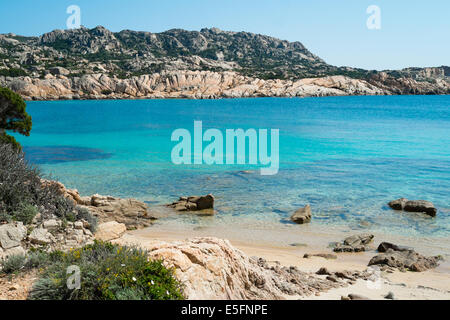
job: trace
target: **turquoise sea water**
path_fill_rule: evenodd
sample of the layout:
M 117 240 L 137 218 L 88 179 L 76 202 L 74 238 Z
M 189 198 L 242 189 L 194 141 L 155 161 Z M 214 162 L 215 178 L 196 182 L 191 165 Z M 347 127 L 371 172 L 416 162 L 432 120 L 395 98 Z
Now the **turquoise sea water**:
M 216 223 L 238 224 L 244 220 L 262 221 L 275 227 L 286 220 L 297 207 L 310 203 L 313 209 L 313 225 L 348 226 L 355 229 L 382 230 L 386 232 L 422 236 L 450 237 L 450 96 L 390 96 L 386 97 L 340 97 L 295 99 L 271 98 L 221 100 L 148 100 L 28 102 L 28 111 L 33 117 L 32 137 L 18 137 L 30 159 L 41 167 L 44 172 L 63 182 L 67 187 L 76 188 L 85 196 L 95 193 L 138 198 L 154 206 L 176 200 L 179 196 L 213 193 L 216 197 Z M 171 133 L 178 128 L 193 130 L 193 120 L 202 120 L 204 129 L 271 128 L 280 129 L 280 171 L 275 176 L 261 176 L 258 171 L 247 173 L 241 170 L 257 170 L 251 166 L 196 165 L 178 166 L 171 163 L 171 150 L 175 143 L 170 141 Z M 398 213 L 387 208 L 386 202 L 401 197 L 432 200 L 439 210 L 437 218 L 432 219 L 420 214 Z

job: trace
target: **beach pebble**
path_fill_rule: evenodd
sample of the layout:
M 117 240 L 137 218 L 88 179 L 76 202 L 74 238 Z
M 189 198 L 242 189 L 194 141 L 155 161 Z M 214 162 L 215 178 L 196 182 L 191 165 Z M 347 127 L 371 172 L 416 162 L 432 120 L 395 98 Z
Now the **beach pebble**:
M 392 292 L 390 292 L 383 298 L 393 300 L 396 299 L 394 297 L 394 293 Z
M 323 267 L 322 267 L 315 273 L 318 275 L 331 275 L 331 273 L 327 268 Z
M 370 299 L 364 296 L 356 294 L 349 294 L 348 297 L 352 300 L 370 300 Z

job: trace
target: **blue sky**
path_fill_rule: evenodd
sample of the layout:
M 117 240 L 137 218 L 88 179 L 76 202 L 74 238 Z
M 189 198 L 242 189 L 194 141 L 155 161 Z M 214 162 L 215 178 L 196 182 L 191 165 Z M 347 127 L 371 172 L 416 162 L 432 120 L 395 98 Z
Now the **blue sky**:
M 301 41 L 306 47 L 329 63 L 340 66 L 344 65 L 372 69 L 396 69 L 411 66 L 425 67 L 430 66 L 450 65 L 450 1 L 446 0 L 411 1 L 401 0 L 222 0 L 159 0 L 31 0 L 9 1 L 1 0 L 0 9 L 0 33 L 14 33 L 22 35 L 38 35 L 56 29 L 65 29 L 68 16 L 65 9 L 70 5 L 78 5 L 81 9 L 81 24 L 90 28 L 101 25 L 113 31 L 127 29 L 159 32 L 174 28 L 181 28 L 191 30 L 199 30 L 204 27 L 217 27 L 224 30 L 256 32 L 292 41 Z M 378 5 L 381 10 L 381 30 L 369 30 L 365 24 L 369 16 L 365 10 L 371 5 Z

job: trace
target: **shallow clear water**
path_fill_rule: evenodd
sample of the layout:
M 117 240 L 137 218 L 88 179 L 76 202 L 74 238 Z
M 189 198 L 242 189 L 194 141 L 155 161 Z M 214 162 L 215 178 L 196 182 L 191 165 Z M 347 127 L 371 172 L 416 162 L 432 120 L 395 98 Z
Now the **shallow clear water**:
M 151 206 L 171 202 L 180 196 L 213 193 L 216 197 L 218 214 L 212 223 L 233 225 L 251 221 L 276 228 L 288 218 L 295 209 L 308 203 L 313 207 L 313 225 L 373 230 L 409 235 L 450 237 L 450 96 L 390 96 L 386 97 L 340 97 L 293 99 L 271 98 L 221 100 L 156 100 L 28 102 L 28 112 L 34 117 L 31 137 L 18 137 L 31 161 L 39 164 L 43 171 L 85 195 L 96 193 L 138 198 L 148 202 Z M 255 166 L 210 166 L 204 165 L 176 166 L 171 163 L 171 150 L 175 143 L 170 141 L 171 132 L 179 127 L 193 130 L 193 120 L 202 120 L 204 129 L 269 128 L 280 129 L 280 172 L 273 176 L 260 176 L 259 171 L 245 173 L 240 170 L 256 170 Z M 433 219 L 417 214 L 395 212 L 386 207 L 386 202 L 401 197 L 430 200 L 439 208 L 438 217 Z M 180 222 L 186 222 L 186 218 L 176 216 Z

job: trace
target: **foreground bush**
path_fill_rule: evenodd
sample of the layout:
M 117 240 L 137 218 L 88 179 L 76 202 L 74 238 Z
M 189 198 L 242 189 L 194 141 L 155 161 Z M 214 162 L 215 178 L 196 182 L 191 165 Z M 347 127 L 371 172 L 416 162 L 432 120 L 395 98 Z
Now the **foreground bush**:
M 10 144 L 0 143 L 0 222 L 15 220 L 22 221 L 26 223 L 30 223 L 36 212 L 32 207 L 38 209 L 44 218 L 49 217 L 53 215 L 62 219 L 73 220 L 76 218 L 76 212 L 74 204 L 62 196 L 55 185 L 42 185 L 39 170 L 27 162 L 23 152 L 15 148 Z
M 23 255 L 12 255 L 7 258 L 0 261 L 0 264 L 2 272 L 8 274 L 15 273 L 19 271 L 23 268 L 24 268 L 26 261 L 26 257 Z
M 165 268 L 161 261 L 148 261 L 147 252 L 141 249 L 127 247 L 101 242 L 96 242 L 92 245 L 65 253 L 57 251 L 52 253 L 48 260 L 48 265 L 38 281 L 34 284 L 29 298 L 36 300 L 144 300 L 156 299 L 158 300 L 183 299 L 179 282 L 174 277 L 173 270 Z M 67 274 L 68 266 L 79 266 L 81 275 L 81 288 L 72 290 L 68 288 L 67 281 L 71 274 Z
M 49 263 L 56 261 L 54 255 L 43 251 L 34 249 L 30 249 L 29 253 L 26 255 L 11 255 L 6 258 L 0 259 L 0 273 L 7 274 L 19 273 L 21 271 L 27 271 L 38 268 L 43 268 L 47 267 Z

